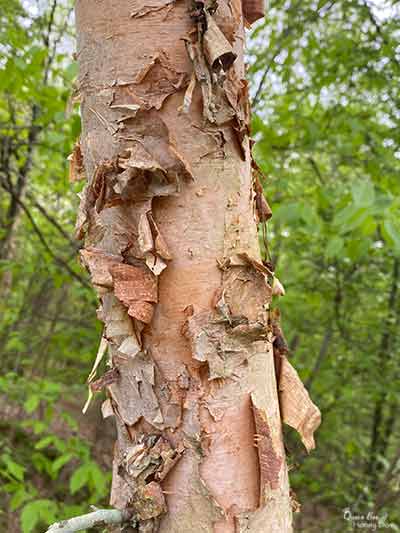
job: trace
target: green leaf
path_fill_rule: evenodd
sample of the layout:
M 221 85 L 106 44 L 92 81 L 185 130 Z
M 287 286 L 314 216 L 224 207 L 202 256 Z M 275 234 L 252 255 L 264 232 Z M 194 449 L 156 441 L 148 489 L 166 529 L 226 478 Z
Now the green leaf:
M 346 454 L 350 457 L 354 456 L 357 450 L 357 447 L 354 441 L 351 440 L 346 443 L 345 448 Z
M 25 505 L 21 513 L 21 527 L 23 533 L 31 533 L 39 523 L 45 523 L 47 526 L 56 521 L 58 508 L 56 503 L 53 501 L 45 499 L 31 501 Z
M 328 259 L 338 257 L 342 251 L 344 247 L 344 240 L 342 237 L 338 236 L 334 236 L 333 238 L 328 241 L 328 244 L 325 250 L 325 257 Z
M 360 207 L 355 204 L 350 204 L 338 212 L 336 214 L 333 221 L 333 225 L 339 229 L 342 234 L 344 234 L 357 228 L 362 225 L 369 215 L 368 209 L 364 207 Z
M 369 180 L 365 179 L 364 180 L 356 182 L 352 185 L 351 190 L 352 196 L 355 203 L 359 206 L 368 207 L 374 204 L 375 196 L 375 192 L 373 184 Z
M 24 533 L 31 533 L 35 528 L 40 519 L 39 509 L 37 507 L 36 502 L 31 502 L 26 504 L 22 510 L 20 518 L 22 531 Z
M 52 465 L 52 469 L 54 473 L 56 473 L 75 456 L 71 453 L 67 453 L 67 454 L 62 455 L 55 460 Z
M 69 413 L 65 412 L 64 412 L 60 414 L 62 418 L 72 430 L 78 432 L 78 429 L 79 427 L 77 422 Z
M 12 332 L 5 346 L 5 350 L 8 351 L 23 351 L 25 348 L 25 343 L 21 337 L 19 331 L 14 331 L 16 332 Z
M 36 443 L 35 448 L 35 449 L 39 450 L 43 449 L 47 447 L 51 444 L 53 443 L 54 437 L 55 436 L 51 435 L 41 439 Z
M 278 207 L 274 209 L 274 219 L 287 223 L 293 223 L 301 219 L 302 215 L 302 205 L 294 202 L 290 202 L 292 203 L 283 204 Z
M 354 262 L 359 260 L 368 253 L 369 248 L 371 243 L 370 239 L 366 238 L 358 238 L 356 239 L 352 239 L 347 241 L 346 246 L 346 252 L 348 257 Z
M 64 68 L 64 74 L 66 77 L 68 81 L 72 81 L 77 76 L 78 72 L 78 66 L 77 62 L 71 62 L 65 70 Z
M 368 216 L 364 221 L 360 227 L 361 233 L 365 236 L 370 236 L 374 234 L 375 234 L 377 227 L 377 223 L 375 219 L 371 216 Z
M 86 485 L 89 479 L 90 473 L 90 464 L 84 464 L 75 470 L 70 479 L 69 487 L 72 495 L 79 491 L 82 487 Z
M 40 403 L 40 397 L 37 395 L 30 395 L 24 403 L 24 408 L 29 414 L 36 410 Z
M 58 509 L 57 505 L 54 501 L 50 500 L 38 500 L 40 512 L 40 516 L 43 522 L 44 522 L 48 525 L 56 521 Z
M 52 467 L 53 461 L 50 459 L 44 454 L 40 452 L 34 452 L 31 457 L 31 462 L 32 464 L 38 472 L 45 473 L 51 475 L 52 473 Z
M 107 483 L 108 477 L 93 460 L 90 464 L 90 476 L 93 486 L 100 497 L 106 495 L 107 491 Z
M 41 383 L 43 391 L 45 393 L 55 397 L 60 393 L 61 387 L 59 383 L 56 383 L 52 381 L 46 380 Z
M 20 487 L 13 495 L 10 501 L 10 510 L 13 511 L 17 510 L 21 505 L 32 497 L 25 489 L 24 487 Z
M 396 253 L 400 253 L 400 234 L 394 223 L 389 219 L 384 219 L 382 226 L 382 230 L 383 236 L 389 245 L 394 249 Z
M 354 212 L 354 213 L 348 220 L 346 225 L 346 229 L 348 233 L 349 232 L 359 228 L 363 226 L 369 215 L 369 211 L 365 208 L 361 208 Z
M 301 218 L 309 228 L 312 232 L 318 232 L 321 222 L 321 221 L 316 211 L 313 206 L 308 205 L 304 203 L 305 204 L 299 204 L 298 208 L 301 215 Z
M 24 479 L 24 473 L 26 469 L 22 466 L 14 461 L 8 454 L 4 454 L 2 457 L 3 461 L 6 466 L 8 472 L 15 478 L 19 481 L 23 481 Z

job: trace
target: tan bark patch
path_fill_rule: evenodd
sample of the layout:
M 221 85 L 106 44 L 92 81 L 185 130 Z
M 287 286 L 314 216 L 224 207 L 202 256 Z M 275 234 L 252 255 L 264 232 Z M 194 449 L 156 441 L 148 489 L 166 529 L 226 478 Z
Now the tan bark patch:
M 141 6 L 136 8 L 131 12 L 130 16 L 133 18 L 140 18 L 152 13 L 159 11 L 171 6 L 176 0 L 152 0 L 148 2 L 147 1 L 145 6 Z
M 186 454 L 191 455 L 187 458 L 190 463 L 187 473 L 187 480 L 190 481 L 190 491 L 187 498 L 185 494 L 182 499 L 182 502 L 174 517 L 167 514 L 163 519 L 162 523 L 164 530 L 170 533 L 178 533 L 194 531 L 205 533 L 215 533 L 215 523 L 224 518 L 225 514 L 223 510 L 214 498 L 201 478 L 199 471 L 199 457 L 191 450 L 187 450 Z M 186 492 L 187 488 L 183 486 L 182 493 Z
M 127 444 L 124 452 L 117 464 L 117 474 L 120 484 L 125 483 L 129 495 L 127 503 L 137 517 L 140 523 L 140 530 L 157 531 L 157 522 L 153 521 L 166 511 L 166 503 L 164 494 L 160 483 L 175 465 L 183 452 L 183 448 L 174 449 L 166 438 L 162 436 L 148 433 L 139 435 L 132 444 Z
M 220 315 L 216 313 L 205 312 L 196 314 L 188 318 L 183 332 L 191 342 L 193 356 L 197 361 L 208 364 L 209 374 L 208 380 L 233 378 L 237 369 L 251 358 L 257 348 L 252 342 L 266 337 L 267 331 L 261 323 L 250 324 L 245 316 L 235 317 L 228 315 Z
M 194 41 L 187 39 L 185 42 L 189 58 L 192 61 L 195 74 L 202 91 L 203 107 L 203 115 L 206 120 L 213 124 L 222 125 L 232 120 L 235 115 L 235 111 L 231 106 L 222 87 L 218 84 L 213 82 L 213 78 L 199 42 Z
M 154 365 L 147 354 L 139 353 L 132 359 L 127 360 L 124 364 L 119 366 L 120 378 L 116 383 L 111 384 L 108 388 L 112 398 L 116 405 L 119 415 L 126 425 L 133 426 L 142 417 L 154 426 L 158 427 L 163 425 L 163 419 L 157 398 L 154 392 L 153 388 L 155 381 L 155 372 Z
M 113 285 L 113 281 L 110 268 L 120 263 L 120 258 L 116 255 L 107 253 L 103 251 L 92 247 L 89 247 L 80 251 L 80 255 L 83 263 L 88 269 L 91 275 L 92 284 L 111 288 Z
M 132 508 L 137 515 L 140 521 L 145 521 L 157 517 L 167 511 L 165 498 L 161 486 L 153 481 L 141 487 L 139 487 L 135 494 L 132 504 Z
M 272 290 L 268 282 L 269 270 L 265 268 L 262 264 L 250 259 L 246 254 L 240 254 L 240 257 L 230 258 L 229 261 L 230 267 L 225 269 L 224 276 L 225 300 L 231 311 L 233 316 L 245 316 L 249 323 L 257 323 L 266 324 L 267 320 L 266 315 L 266 311 L 271 300 L 271 296 Z
M 117 381 L 119 377 L 119 372 L 117 368 L 113 368 L 109 370 L 106 373 L 98 379 L 90 383 L 90 387 L 93 392 L 97 392 Z
M 141 109 L 148 110 L 152 108 L 159 110 L 168 96 L 175 93 L 180 89 L 185 87 L 188 82 L 188 76 L 186 72 L 180 72 L 176 70 L 166 52 L 161 49 L 143 67 L 131 84 L 126 85 L 122 90 L 129 95 L 133 102 L 138 105 Z M 164 7 L 163 5 L 158 10 Z
M 145 323 L 150 323 L 153 313 L 153 304 L 157 302 L 157 284 L 155 276 L 145 267 L 121 264 L 110 267 L 111 273 L 114 285 L 114 292 L 116 296 L 124 305 L 128 307 L 128 314 L 132 317 Z
M 113 293 L 107 293 L 102 296 L 102 305 L 98 312 L 99 319 L 105 321 L 105 336 L 109 341 L 111 346 L 118 347 L 118 351 L 122 356 L 134 357 L 140 351 L 141 345 L 139 337 L 140 329 L 135 327 L 136 325 L 128 314 L 125 306 L 117 299 Z

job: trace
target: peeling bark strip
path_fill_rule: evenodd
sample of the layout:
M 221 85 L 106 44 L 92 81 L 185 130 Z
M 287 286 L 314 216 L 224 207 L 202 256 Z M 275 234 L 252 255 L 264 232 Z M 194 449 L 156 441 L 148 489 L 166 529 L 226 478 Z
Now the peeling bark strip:
M 249 26 L 259 19 L 264 17 L 265 13 L 265 0 L 242 0 L 243 13 L 245 21 L 245 23 Z
M 286 424 L 297 430 L 308 453 L 315 448 L 314 433 L 321 423 L 321 414 L 319 410 L 311 400 L 308 393 L 300 379 L 296 371 L 289 362 L 285 356 L 282 360 L 281 376 L 279 383 L 279 391 L 282 419 Z
M 105 388 L 108 396 L 102 407 L 103 416 L 114 416 L 119 436 L 115 447 L 111 504 L 118 509 L 131 509 L 137 519 L 135 526 L 140 533 L 204 532 L 209 533 L 289 533 L 291 529 L 291 506 L 281 430 L 281 420 L 275 375 L 269 305 L 277 285 L 271 268 L 260 261 L 256 221 L 265 224 L 271 214 L 258 181 L 253 177 L 249 143 L 249 107 L 243 60 L 243 18 L 240 0 L 203 1 L 135 0 L 102 0 L 77 0 L 79 79 L 83 125 L 82 137 L 71 158 L 71 180 L 86 176 L 76 228 L 77 237 L 85 239 L 81 257 L 99 297 L 98 316 L 105 326 L 95 363 L 89 378 L 90 392 Z M 302 423 L 294 419 L 290 389 L 281 381 L 281 401 L 287 417 L 310 439 L 307 413 Z M 107 350 L 109 370 L 95 381 L 97 370 Z M 281 376 L 290 376 L 285 365 Z
M 280 471 L 283 461 L 282 457 L 278 455 L 274 449 L 271 433 L 267 419 L 266 413 L 264 412 L 255 405 L 253 398 L 252 399 L 252 406 L 256 429 L 255 440 L 258 451 L 260 467 L 260 477 L 261 481 L 260 492 L 260 497 L 261 503 L 264 503 L 266 489 L 269 484 L 269 489 L 277 489 L 279 486 L 279 477 Z
M 84 168 L 83 163 L 83 159 L 79 142 L 75 144 L 73 151 L 68 158 L 70 165 L 69 180 L 72 182 L 79 181 L 85 179 Z
M 304 445 L 309 452 L 315 448 L 314 433 L 321 423 L 321 414 L 318 408 L 311 400 L 308 393 L 296 371 L 289 362 L 287 358 L 289 350 L 280 325 L 280 311 L 276 309 L 271 312 L 270 317 L 272 334 L 275 371 L 277 381 L 282 421 L 295 429 L 299 434 Z

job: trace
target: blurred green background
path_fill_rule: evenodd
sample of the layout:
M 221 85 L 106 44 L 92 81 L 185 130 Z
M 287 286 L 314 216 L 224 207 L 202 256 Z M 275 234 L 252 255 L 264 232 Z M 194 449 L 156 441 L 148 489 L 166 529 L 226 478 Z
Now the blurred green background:
M 269 247 L 287 294 L 281 301 L 283 324 L 295 365 L 323 414 L 323 423 L 317 434 L 317 450 L 307 457 L 296 435 L 287 430 L 286 439 L 292 487 L 303 512 L 296 514 L 296 529 L 308 533 L 356 531 L 356 525 L 344 519 L 344 510 L 366 515 L 370 511 L 381 518 L 380 530 L 400 530 L 399 322 L 400 234 L 400 45 L 400 5 L 398 1 L 340 0 L 271 1 L 264 21 L 258 22 L 248 36 L 247 60 L 253 105 L 252 130 L 257 143 L 253 152 L 266 177 L 263 184 L 274 214 L 268 226 Z M 80 131 L 80 120 L 73 94 L 77 68 L 72 56 L 74 45 L 73 12 L 67 0 L 0 0 L 0 344 L 2 367 L 0 382 L 0 532 L 40 533 L 52 521 L 87 511 L 90 505 L 107 505 L 113 426 L 100 421 L 98 399 L 85 417 L 80 412 L 86 396 L 86 382 L 100 337 L 95 296 L 77 259 L 78 244 L 72 237 L 80 185 L 69 183 L 67 158 Z

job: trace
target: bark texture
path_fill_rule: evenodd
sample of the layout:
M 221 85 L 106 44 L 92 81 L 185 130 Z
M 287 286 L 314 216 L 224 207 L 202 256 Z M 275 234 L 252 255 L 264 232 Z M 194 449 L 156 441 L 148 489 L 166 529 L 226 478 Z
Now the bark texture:
M 98 361 L 107 348 L 110 370 L 91 385 L 94 391 L 106 387 L 108 397 L 103 406 L 104 416 L 114 415 L 119 435 L 115 450 L 111 504 L 120 509 L 130 508 L 137 518 L 136 529 L 141 532 L 285 533 L 291 531 L 291 507 L 282 435 L 278 388 L 283 392 L 282 416 L 300 431 L 308 448 L 313 446 L 312 434 L 320 418 L 280 346 L 275 352 L 280 361 L 282 379 L 277 387 L 274 358 L 275 335 L 270 308 L 274 274 L 260 259 L 256 221 L 265 222 L 271 212 L 257 195 L 249 146 L 249 108 L 243 60 L 244 35 L 241 3 L 237 0 L 215 2 L 96 0 L 78 0 L 76 6 L 83 129 L 81 142 L 72 155 L 72 179 L 86 178 L 77 225 L 77 235 L 86 241 L 81 255 L 101 300 L 98 315 L 105 325 Z M 292 401 L 301 393 L 303 411 L 297 416 Z

